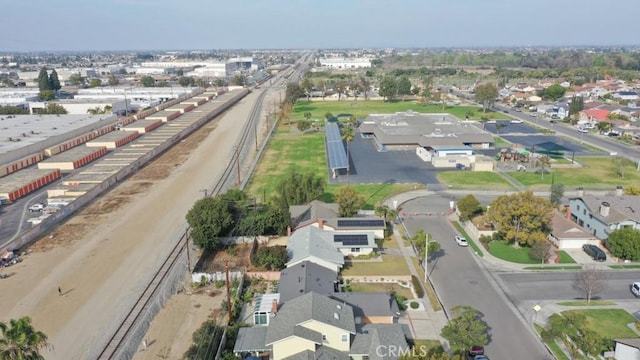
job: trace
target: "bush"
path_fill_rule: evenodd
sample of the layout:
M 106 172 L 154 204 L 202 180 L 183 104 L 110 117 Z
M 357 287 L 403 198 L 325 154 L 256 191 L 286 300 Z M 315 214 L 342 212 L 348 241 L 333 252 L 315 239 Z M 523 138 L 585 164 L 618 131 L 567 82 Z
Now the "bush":
M 489 250 L 489 245 L 492 240 L 493 242 L 493 238 L 491 236 L 485 235 L 481 235 L 483 236 L 480 236 L 479 240 L 483 246 L 486 250 Z
M 286 246 L 278 245 L 279 246 L 265 247 L 261 248 L 258 250 L 253 258 L 254 265 L 261 267 L 265 267 L 271 270 L 280 270 L 284 268 L 287 261 L 288 257 Z
M 219 280 L 215 282 L 215 287 L 219 289 L 220 288 L 224 287 L 225 285 L 225 281 Z
M 403 311 L 406 310 L 406 305 L 405 307 L 404 302 L 407 300 L 404 296 L 400 296 L 394 295 L 396 302 L 398 306 L 399 310 Z
M 226 252 L 230 255 L 233 256 L 237 256 L 238 252 L 237 246 L 235 244 L 231 244 L 226 248 Z
M 196 282 L 192 282 L 191 285 L 192 289 L 196 290 L 201 288 L 205 287 L 208 283 L 209 282 L 205 276 L 201 276 L 200 279 L 200 281 Z
M 420 298 L 424 297 L 424 290 L 422 285 L 420 281 L 416 276 L 412 275 L 412 284 L 414 288 L 416 294 L 418 298 Z
M 418 302 L 413 301 L 410 303 L 410 307 L 413 309 L 418 309 L 419 307 L 420 306 Z

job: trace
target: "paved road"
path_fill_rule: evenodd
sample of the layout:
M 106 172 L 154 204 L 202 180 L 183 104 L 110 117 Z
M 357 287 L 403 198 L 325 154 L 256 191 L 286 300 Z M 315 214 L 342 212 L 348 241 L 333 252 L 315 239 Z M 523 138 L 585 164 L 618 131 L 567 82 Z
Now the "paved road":
M 575 280 L 579 273 L 578 271 L 564 271 L 562 272 L 530 273 L 508 273 L 498 275 L 504 284 L 511 298 L 516 302 L 532 300 L 562 300 L 585 299 L 585 293 L 574 287 Z M 605 300 L 630 300 L 635 298 L 629 290 L 629 286 L 632 282 L 640 280 L 640 271 L 605 271 L 603 274 L 606 281 L 606 287 L 600 292 L 593 295 L 597 298 Z
M 527 359 L 545 359 L 550 358 L 548 353 L 532 330 L 505 296 L 490 274 L 477 260 L 471 249 L 457 246 L 453 239 L 456 233 L 446 217 L 437 215 L 427 216 L 410 216 L 404 218 L 405 224 L 411 235 L 421 228 L 430 233 L 440 244 L 442 249 L 429 263 L 429 271 L 431 279 L 445 307 L 449 313 L 453 307 L 460 305 L 469 305 L 483 313 L 484 319 L 491 328 L 491 343 L 486 347 L 489 358 L 496 360 L 513 360 L 513 354 L 522 353 L 523 349 L 527 349 Z M 403 205 L 403 210 L 408 214 L 429 211 L 439 214 L 449 206 L 450 197 L 438 194 L 409 201 Z
M 35 194 L 31 194 L 24 198 L 19 199 L 9 205 L 3 206 L 0 210 L 0 248 L 18 235 L 22 231 L 32 226 L 32 225 L 26 221 L 31 218 L 40 216 L 40 213 L 33 213 L 29 212 L 28 207 L 37 203 L 46 203 L 47 197 L 46 189 L 55 186 L 60 182 L 54 182 L 39 190 Z

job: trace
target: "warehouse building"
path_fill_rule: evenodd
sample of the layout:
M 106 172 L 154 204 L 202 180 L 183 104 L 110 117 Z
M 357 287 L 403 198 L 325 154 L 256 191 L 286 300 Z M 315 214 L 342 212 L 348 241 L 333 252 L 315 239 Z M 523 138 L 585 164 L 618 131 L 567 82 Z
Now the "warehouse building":
M 144 134 L 149 132 L 157 128 L 163 124 L 163 122 L 159 120 L 140 119 L 135 122 L 120 129 L 121 131 L 132 132 L 136 132 L 140 134 Z
M 167 122 L 175 119 L 181 115 L 182 114 L 178 111 L 170 111 L 164 110 L 145 117 L 146 120 L 159 120 L 163 122 Z
M 54 156 L 48 159 L 42 161 L 37 164 L 39 169 L 58 169 L 62 171 L 70 171 L 81 167 L 103 156 L 107 153 L 107 148 L 103 146 L 104 147 L 77 147 Z
M 86 143 L 86 147 L 104 147 L 111 150 L 122 146 L 130 142 L 139 136 L 139 132 L 127 131 L 115 131 L 96 138 Z
M 42 170 L 29 168 L 31 169 L 25 169 L 2 178 L 0 185 L 0 197 L 7 198 L 11 201 L 14 201 L 60 178 L 61 174 L 60 169 L 54 169 Z

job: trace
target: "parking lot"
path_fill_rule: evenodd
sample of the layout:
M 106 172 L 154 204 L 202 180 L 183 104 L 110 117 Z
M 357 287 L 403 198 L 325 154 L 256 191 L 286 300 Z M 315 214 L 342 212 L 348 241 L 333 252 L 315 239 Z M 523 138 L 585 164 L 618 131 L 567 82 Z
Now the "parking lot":
M 349 145 L 350 155 L 350 172 L 348 178 L 346 170 L 340 170 L 337 177 L 333 179 L 329 176 L 331 183 L 336 184 L 375 184 L 408 183 L 439 184 L 436 178 L 437 172 L 452 169 L 437 170 L 429 163 L 424 162 L 416 155 L 415 150 L 379 152 L 371 139 L 362 137 L 358 134 Z

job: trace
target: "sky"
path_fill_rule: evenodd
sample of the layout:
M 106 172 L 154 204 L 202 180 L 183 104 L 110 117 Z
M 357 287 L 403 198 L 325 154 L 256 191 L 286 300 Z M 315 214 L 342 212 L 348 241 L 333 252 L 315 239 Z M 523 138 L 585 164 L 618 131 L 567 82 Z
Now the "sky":
M 598 46 L 639 45 L 637 22 L 638 0 L 596 1 L 592 0 L 309 0 L 5 0 L 2 6 L 3 18 L 0 22 L 0 52 L 152 50 L 271 49 L 367 48 L 493 47 L 534 46 Z

